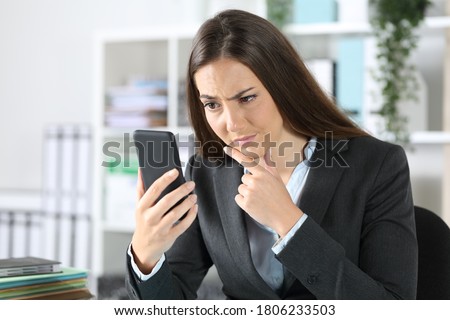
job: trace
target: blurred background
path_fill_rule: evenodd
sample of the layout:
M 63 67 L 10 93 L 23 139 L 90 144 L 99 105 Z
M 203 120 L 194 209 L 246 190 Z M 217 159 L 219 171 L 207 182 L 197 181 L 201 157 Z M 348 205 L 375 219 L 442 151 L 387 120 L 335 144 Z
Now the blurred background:
M 186 117 L 184 89 L 186 66 L 192 39 L 201 22 L 224 8 L 244 9 L 270 19 L 285 32 L 322 86 L 357 123 L 381 139 L 392 140 L 396 138 L 386 128 L 388 119 L 379 113 L 382 103 L 381 85 L 374 75 L 382 69 L 377 54 L 376 30 L 370 19 L 376 15 L 367 0 L 168 0 L 164 1 L 150 0 L 0 0 L 0 136 L 3 145 L 0 160 L 0 258 L 29 255 L 59 259 L 63 264 L 88 269 L 92 274 L 91 290 L 101 298 L 123 298 L 123 274 L 125 270 L 125 252 L 134 227 L 134 195 L 137 165 L 130 135 L 137 128 L 157 128 L 170 130 L 177 134 L 183 162 L 192 154 L 192 133 Z M 425 18 L 413 32 L 417 37 L 417 46 L 406 59 L 413 67 L 415 99 L 399 99 L 399 113 L 406 118 L 403 134 L 408 138 L 397 142 L 404 144 L 408 157 L 415 203 L 435 212 L 450 224 L 450 0 L 433 0 L 425 12 Z

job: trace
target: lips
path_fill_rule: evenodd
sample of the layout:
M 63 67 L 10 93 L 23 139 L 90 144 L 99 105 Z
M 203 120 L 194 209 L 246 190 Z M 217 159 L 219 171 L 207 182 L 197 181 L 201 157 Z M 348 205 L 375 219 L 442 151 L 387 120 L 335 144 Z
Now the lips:
M 247 143 L 254 141 L 254 139 L 256 136 L 256 134 L 252 135 L 250 135 L 242 136 L 237 138 L 232 141 L 231 146 L 241 146 Z

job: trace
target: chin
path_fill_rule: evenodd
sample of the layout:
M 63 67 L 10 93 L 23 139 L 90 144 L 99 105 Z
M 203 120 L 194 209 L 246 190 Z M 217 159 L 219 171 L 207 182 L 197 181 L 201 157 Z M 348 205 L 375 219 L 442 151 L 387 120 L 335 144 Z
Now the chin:
M 247 148 L 244 144 L 244 146 L 240 147 L 240 151 L 245 155 L 251 158 L 256 159 L 263 157 L 264 153 L 264 151 L 262 147 L 254 147 L 248 146 Z

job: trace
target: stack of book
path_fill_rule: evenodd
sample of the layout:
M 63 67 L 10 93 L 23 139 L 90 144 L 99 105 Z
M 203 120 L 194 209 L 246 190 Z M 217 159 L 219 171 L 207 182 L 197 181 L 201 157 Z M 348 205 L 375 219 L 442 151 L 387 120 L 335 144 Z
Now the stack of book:
M 18 258 L 0 259 L 0 299 L 16 299 L 20 300 L 31 299 L 44 299 L 48 300 L 59 299 L 69 300 L 76 299 L 91 299 L 92 295 L 87 287 L 87 271 L 75 268 L 61 267 L 60 262 L 56 261 L 33 257 L 25 257 L 23 258 Z
M 167 84 L 167 80 L 141 80 L 139 81 L 130 81 L 126 86 L 110 87 L 107 91 L 106 96 L 107 104 L 105 115 L 105 125 L 112 127 L 146 127 L 167 126 L 167 109 L 168 105 Z

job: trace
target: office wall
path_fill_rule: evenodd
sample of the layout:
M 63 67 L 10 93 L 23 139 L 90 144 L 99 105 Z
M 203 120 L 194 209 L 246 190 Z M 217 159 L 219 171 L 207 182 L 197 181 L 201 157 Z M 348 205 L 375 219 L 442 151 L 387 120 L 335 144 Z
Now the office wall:
M 54 123 L 89 123 L 92 119 L 92 75 L 93 63 L 92 32 L 98 28 L 116 28 L 195 23 L 204 18 L 203 5 L 204 0 L 80 0 L 0 0 L 0 133 L 2 150 L 0 154 L 0 190 L 37 191 L 41 188 L 41 180 L 43 131 L 46 125 Z

